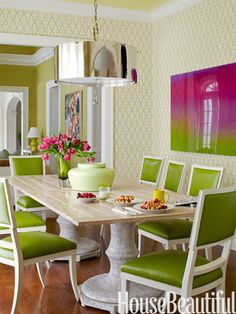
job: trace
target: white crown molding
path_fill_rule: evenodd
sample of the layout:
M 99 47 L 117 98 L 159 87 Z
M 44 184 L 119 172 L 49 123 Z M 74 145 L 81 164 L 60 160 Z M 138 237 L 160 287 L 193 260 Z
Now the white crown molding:
M 19 9 L 23 9 L 39 11 L 44 11 L 56 13 L 63 13 L 67 14 L 94 17 L 94 6 L 89 4 L 85 4 L 73 2 L 66 2 L 58 0 L 42 0 L 38 1 L 26 0 L 0 0 L 0 7 Z M 122 20 L 126 19 L 131 20 L 146 21 L 146 22 L 150 21 L 151 16 L 149 11 L 134 10 L 103 6 L 100 5 L 98 8 L 98 14 L 100 18 L 115 19 Z
M 14 45 L 44 47 L 54 47 L 62 43 L 63 43 L 75 40 L 80 40 L 77 38 L 71 38 L 57 37 L 30 35 L 21 34 L 9 33 L 0 33 L 0 42 L 1 44 L 10 45 Z
M 35 66 L 36 66 L 49 59 L 53 57 L 54 57 L 54 49 L 52 48 L 47 48 L 46 47 L 39 49 L 33 56 L 34 67 Z
M 161 19 L 186 9 L 191 6 L 196 4 L 202 1 L 203 0 L 171 0 L 166 4 L 162 6 L 151 11 L 151 18 L 153 22 L 155 22 L 161 20 Z
M 154 22 L 160 20 L 160 19 L 185 9 L 190 6 L 191 6 L 203 0 L 172 0 L 166 4 L 159 7 L 151 11 L 146 11 L 126 9 L 111 7 L 102 6 L 100 5 L 98 9 L 98 14 L 100 18 L 114 19 L 123 20 L 132 20 L 148 22 Z M 20 9 L 40 11 L 44 11 L 56 13 L 62 13 L 75 15 L 94 17 L 94 10 L 93 5 L 73 2 L 66 2 L 58 0 L 42 0 L 38 1 L 32 0 L 0 0 L 0 7 L 16 9 Z
M 54 57 L 54 53 L 53 48 L 47 48 L 46 47 L 39 49 L 34 55 L 28 55 L 12 54 L 0 53 L 0 64 L 11 65 L 30 66 L 36 66 L 49 59 L 50 58 Z

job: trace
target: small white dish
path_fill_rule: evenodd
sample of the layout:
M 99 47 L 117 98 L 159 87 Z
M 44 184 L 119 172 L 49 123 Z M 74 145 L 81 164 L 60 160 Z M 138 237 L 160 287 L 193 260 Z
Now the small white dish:
M 90 203 L 94 202 L 97 198 L 96 197 L 92 198 L 83 198 L 79 197 L 78 200 L 84 203 Z
M 131 203 L 126 202 L 122 202 L 122 203 L 115 202 L 115 198 L 108 198 L 110 199 L 106 199 L 106 202 L 114 204 L 117 207 L 127 207 L 134 206 L 136 204 L 143 203 L 143 200 L 139 199 L 135 199 L 130 202 Z
M 159 214 L 164 213 L 168 211 L 169 208 L 170 210 L 170 205 L 169 207 L 166 203 L 167 207 L 168 208 L 162 209 L 151 210 L 141 208 L 141 205 L 143 204 L 137 204 L 132 207 L 137 210 L 141 213 L 150 214 Z

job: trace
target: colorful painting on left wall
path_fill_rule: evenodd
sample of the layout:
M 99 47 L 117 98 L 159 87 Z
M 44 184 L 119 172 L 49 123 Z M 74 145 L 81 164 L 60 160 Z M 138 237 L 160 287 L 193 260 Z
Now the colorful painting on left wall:
M 82 92 L 76 92 L 69 94 L 65 95 L 65 130 L 66 134 L 70 136 L 74 136 L 77 138 L 82 138 Z

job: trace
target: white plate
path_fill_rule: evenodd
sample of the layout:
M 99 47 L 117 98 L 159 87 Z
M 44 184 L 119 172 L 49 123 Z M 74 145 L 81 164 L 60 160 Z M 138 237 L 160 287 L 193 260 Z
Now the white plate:
M 106 199 L 106 203 L 107 202 L 114 204 L 117 207 L 125 207 L 134 206 L 136 204 L 143 203 L 143 200 L 141 199 L 135 199 L 133 200 L 129 203 L 126 202 L 122 203 L 116 203 L 114 198 L 108 198 L 110 199 Z
M 141 213 L 150 214 L 159 214 L 167 212 L 169 208 L 170 209 L 172 207 L 167 204 L 166 203 L 167 207 L 168 208 L 163 209 L 153 210 L 149 210 L 141 208 L 141 205 L 143 204 L 137 204 L 132 207 L 137 210 Z
M 96 198 L 83 198 L 79 197 L 78 200 L 84 203 L 89 203 L 93 202 L 98 198 L 94 197 Z

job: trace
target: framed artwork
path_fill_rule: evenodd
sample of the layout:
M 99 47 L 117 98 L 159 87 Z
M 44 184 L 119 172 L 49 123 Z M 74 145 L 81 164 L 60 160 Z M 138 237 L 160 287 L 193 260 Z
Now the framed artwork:
M 82 138 L 82 92 L 76 92 L 69 94 L 65 95 L 65 131 L 67 135 L 76 137 L 77 138 Z
M 236 156 L 236 63 L 233 63 L 176 75 L 171 76 L 171 150 L 177 151 L 201 153 Z

